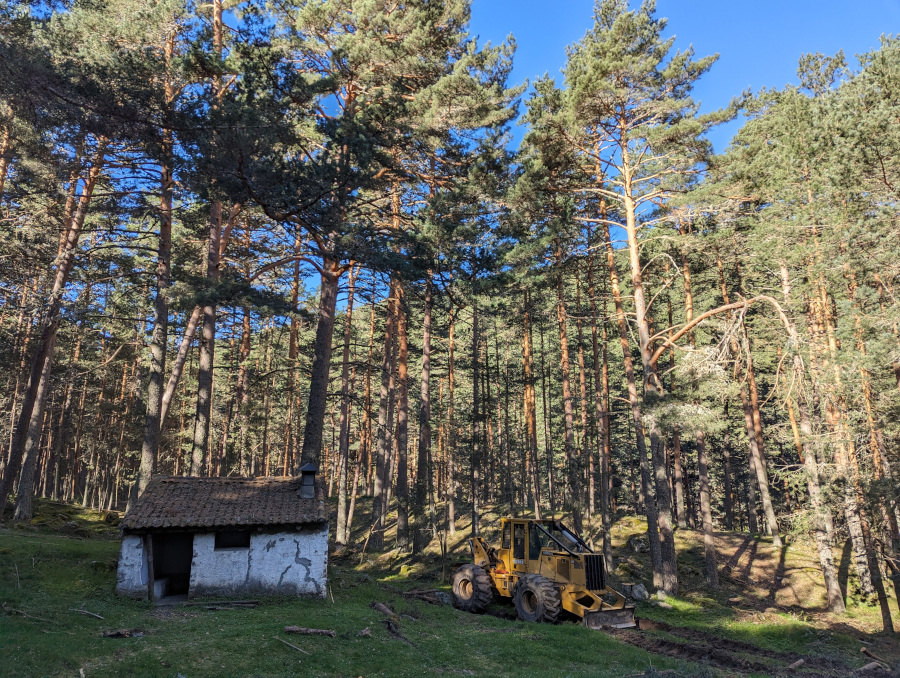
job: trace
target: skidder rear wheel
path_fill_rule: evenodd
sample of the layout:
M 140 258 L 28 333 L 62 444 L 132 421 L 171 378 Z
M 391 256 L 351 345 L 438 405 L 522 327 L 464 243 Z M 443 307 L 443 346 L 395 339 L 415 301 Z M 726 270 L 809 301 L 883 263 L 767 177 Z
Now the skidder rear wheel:
M 491 601 L 491 582 L 490 578 L 483 568 L 473 564 L 467 564 L 460 567 L 453 576 L 452 583 L 452 590 L 456 607 L 467 612 L 482 612 Z
M 559 615 L 561 608 L 561 604 L 559 592 L 555 585 L 546 578 L 539 575 L 524 575 L 519 580 L 514 591 L 514 603 L 519 619 L 534 622 L 554 623 Z

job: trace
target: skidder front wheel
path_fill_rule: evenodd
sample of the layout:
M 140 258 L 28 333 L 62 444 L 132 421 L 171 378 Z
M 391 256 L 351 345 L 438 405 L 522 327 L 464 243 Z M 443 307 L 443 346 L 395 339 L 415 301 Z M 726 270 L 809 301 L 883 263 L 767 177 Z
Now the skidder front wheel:
M 452 583 L 452 590 L 456 607 L 466 612 L 482 612 L 491 601 L 491 583 L 490 578 L 483 568 L 473 564 L 467 564 L 460 567 L 453 576 Z
M 554 623 L 558 618 L 561 608 L 560 596 L 556 586 L 545 577 L 538 575 L 524 575 L 519 580 L 514 591 L 514 603 L 519 619 L 532 622 Z

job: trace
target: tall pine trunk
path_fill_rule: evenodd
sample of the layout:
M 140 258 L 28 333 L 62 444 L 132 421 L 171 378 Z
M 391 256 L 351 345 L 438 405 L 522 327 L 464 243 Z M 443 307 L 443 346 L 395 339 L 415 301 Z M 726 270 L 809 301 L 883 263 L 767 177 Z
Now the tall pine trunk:
M 299 465 L 311 463 L 319 467 L 322 448 L 325 417 L 327 401 L 336 306 L 339 280 L 344 270 L 337 261 L 326 259 L 322 261 L 321 292 L 313 350 L 313 361 L 309 389 L 309 398 Z
M 409 414 L 408 381 L 408 308 L 403 287 L 398 285 L 398 342 L 397 373 L 398 391 L 396 448 L 397 452 L 396 465 L 396 488 L 395 495 L 397 502 L 397 544 L 402 549 L 406 549 L 409 544 L 408 430 Z
M 718 578 L 715 542 L 713 528 L 710 495 L 705 435 L 702 431 L 698 431 L 696 435 L 700 489 L 701 518 L 703 529 L 707 585 L 711 588 L 718 588 Z
M 481 412 L 479 372 L 480 357 L 479 352 L 479 341 L 478 310 L 477 297 L 473 297 L 472 304 L 472 373 L 473 395 L 473 408 L 471 436 L 470 471 L 471 530 L 472 537 L 478 535 L 479 531 L 480 505 L 480 470 L 482 450 L 481 439 Z
M 198 384 L 193 437 L 190 476 L 200 476 L 205 472 L 212 473 L 212 468 L 205 468 L 208 454 L 212 404 L 213 376 L 216 326 L 216 302 L 211 299 L 203 306 L 201 332 L 199 346 Z M 206 276 L 211 288 L 207 294 L 214 295 L 214 288 L 219 278 L 219 251 L 222 226 L 222 202 L 214 201 L 211 206 L 208 224 Z
M 167 128 L 163 130 L 161 147 L 159 228 L 156 279 L 156 292 L 154 300 L 154 321 L 150 349 L 150 369 L 143 440 L 139 468 L 133 498 L 137 498 L 145 489 L 155 469 L 159 451 L 162 416 L 163 381 L 165 373 L 168 336 L 168 304 L 166 295 L 171 279 L 171 258 L 173 211 L 173 132 Z M 175 92 L 169 73 L 174 54 L 175 36 L 174 30 L 166 37 L 165 52 L 165 104 L 167 113 L 174 102 Z
M 60 320 L 59 316 L 68 279 L 74 265 L 79 240 L 98 179 L 104 164 L 107 141 L 101 138 L 77 199 L 72 201 L 74 209 L 67 213 L 67 224 L 61 235 L 61 247 L 53 283 L 41 321 L 40 332 L 32 361 L 28 380 L 14 433 L 9 457 L 0 489 L 0 519 L 14 481 L 21 470 L 15 520 L 31 519 L 31 499 L 35 466 L 38 452 L 54 349 Z
M 431 349 L 432 297 L 431 273 L 429 273 L 424 292 L 423 316 L 422 359 L 420 386 L 419 422 L 417 456 L 417 473 L 413 501 L 413 513 L 415 524 L 413 536 L 413 553 L 420 553 L 429 541 L 426 537 L 426 523 L 425 506 L 433 472 L 431 465 L 431 402 L 430 395 Z
M 667 582 L 663 575 L 663 566 L 657 507 L 650 472 L 646 442 L 642 421 L 641 406 L 638 393 L 628 333 L 611 236 L 608 225 L 606 231 L 606 247 L 608 271 L 622 350 L 626 384 L 630 406 L 640 469 L 642 498 L 648 523 L 648 537 L 654 586 L 667 590 Z
M 565 294 L 562 270 L 562 251 L 557 241 L 556 263 L 557 267 L 556 283 L 557 291 L 557 316 L 559 337 L 561 350 L 560 361 L 564 417 L 564 444 L 566 467 L 566 483 L 568 487 L 567 495 L 570 499 L 571 503 L 570 509 L 573 515 L 575 531 L 581 532 L 582 526 L 582 517 L 579 504 L 579 488 L 580 480 L 575 450 L 574 418 L 573 399 L 570 378 L 570 362 L 567 329 L 567 317 L 565 305 Z
M 530 294 L 526 290 L 523 294 L 523 331 L 522 342 L 523 352 L 524 410 L 527 464 L 535 518 L 541 520 L 541 500 L 538 464 L 538 454 L 536 402 L 531 316 L 532 312 Z
M 747 385 L 741 381 L 740 392 L 748 440 L 750 469 L 751 476 L 748 480 L 748 518 L 750 532 L 756 531 L 755 494 L 757 487 L 761 497 L 767 532 L 772 536 L 774 545 L 780 548 L 782 543 L 772 501 L 770 495 L 767 470 L 762 443 L 761 419 L 759 415 L 758 398 L 754 398 L 755 388 L 755 373 L 751 354 L 747 351 L 745 373 L 752 392 L 748 397 Z M 724 304 L 730 304 L 721 257 L 717 250 L 716 257 L 721 292 Z M 737 361 L 740 353 L 740 348 L 736 338 L 732 337 L 731 348 Z M 726 316 L 730 321 L 732 314 L 728 311 Z
M 598 432 L 600 457 L 600 501 L 602 550 L 607 571 L 613 571 L 613 561 L 611 539 L 611 522 L 610 509 L 611 461 L 609 403 L 609 381 L 606 327 L 605 323 L 606 303 L 604 298 L 604 319 L 599 319 L 596 300 L 594 248 L 591 246 L 588 257 L 588 290 L 591 318 L 591 342 L 594 371 L 594 379 L 596 419 L 599 428 Z M 603 324 L 602 359 L 598 334 L 598 322 Z M 587 234 L 589 244 L 593 240 L 590 227 Z
M 831 509 L 824 497 L 821 487 L 821 473 L 815 449 L 806 449 L 805 445 L 814 440 L 807 399 L 806 372 L 800 352 L 800 340 L 794 325 L 790 323 L 787 327 L 793 350 L 792 367 L 794 386 L 799 394 L 797 406 L 803 440 L 797 438 L 798 451 L 806 472 L 807 485 L 813 517 L 813 530 L 826 589 L 828 609 L 835 613 L 844 613 L 845 606 L 835 566 L 832 548 L 833 536 Z M 784 301 L 786 305 L 790 303 L 790 280 L 787 266 L 782 262 L 780 266 Z
M 579 372 L 580 418 L 581 430 L 581 440 L 580 444 L 581 452 L 578 456 L 582 463 L 578 475 L 578 482 L 582 482 L 586 474 L 587 502 L 582 501 L 582 511 L 586 512 L 588 519 L 593 515 L 595 508 L 595 483 L 594 476 L 595 472 L 593 448 L 590 441 L 588 419 L 588 405 L 587 384 L 584 351 L 581 293 L 580 280 L 576 276 L 576 321 L 578 348 L 577 357 Z M 584 497 L 584 485 L 578 495 Z M 583 463 L 586 457 L 587 463 Z
M 447 457 L 447 485 L 446 492 L 448 533 L 453 536 L 456 531 L 456 481 L 455 454 L 457 435 L 455 420 L 455 333 L 456 309 L 452 305 L 450 311 L 448 338 L 448 406 L 447 411 L 448 443 L 446 447 Z
M 635 186 L 627 142 L 622 148 L 623 182 L 623 206 L 626 219 L 625 225 L 628 259 L 630 269 L 638 339 L 643 371 L 644 400 L 655 403 L 664 399 L 665 394 L 654 364 L 651 360 L 651 329 L 643 282 L 643 271 L 640 260 L 636 206 L 634 199 Z M 678 594 L 678 575 L 671 510 L 672 503 L 664 451 L 665 435 L 654 418 L 649 422 L 650 444 L 657 502 L 657 511 L 660 545 L 660 569 L 658 575 L 661 588 L 668 593 Z M 636 420 L 636 427 L 640 425 Z
M 352 331 L 352 317 L 354 298 L 355 282 L 358 269 L 351 271 L 348 283 L 348 298 L 345 316 L 344 337 L 342 360 L 342 376 L 339 445 L 339 457 L 338 466 L 339 470 L 336 542 L 343 545 L 347 544 L 349 539 L 349 531 L 347 527 L 347 490 L 351 410 L 350 359 Z
M 389 295 L 386 305 L 387 317 L 386 321 L 384 349 L 381 368 L 381 381 L 376 439 L 376 452 L 372 512 L 372 530 L 370 542 L 373 549 L 380 550 L 384 544 L 384 528 L 388 497 L 386 483 L 389 473 L 389 451 L 392 440 L 392 429 L 393 371 L 392 357 L 394 353 L 397 293 L 396 281 L 391 278 Z

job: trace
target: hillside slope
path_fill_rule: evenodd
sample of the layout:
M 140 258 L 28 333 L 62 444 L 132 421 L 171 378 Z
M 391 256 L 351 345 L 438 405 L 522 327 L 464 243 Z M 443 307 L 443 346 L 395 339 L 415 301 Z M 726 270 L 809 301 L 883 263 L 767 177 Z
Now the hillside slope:
M 638 604 L 639 617 L 656 621 L 655 630 L 612 635 L 589 630 L 570 620 L 551 626 L 515 622 L 511 605 L 496 602 L 486 615 L 473 615 L 401 595 L 410 588 L 446 590 L 450 564 L 467 559 L 467 521 L 461 519 L 442 559 L 437 539 L 418 559 L 393 550 L 380 554 L 363 553 L 361 547 L 336 549 L 331 559 L 329 596 L 324 600 L 271 599 L 249 609 L 199 605 L 160 608 L 113 595 L 118 544 L 116 516 L 39 501 L 35 520 L 0 530 L 0 644 L 4 675 L 167 676 L 402 676 L 437 675 L 620 676 L 659 675 L 680 676 L 785 675 L 784 667 L 803 657 L 804 666 L 791 674 L 842 676 L 870 661 L 859 652 L 861 643 L 896 667 L 900 652 L 894 640 L 866 633 L 878 623 L 875 609 L 853 603 L 847 616 L 838 619 L 820 610 L 822 594 L 811 555 L 802 544 L 792 544 L 777 554 L 767 540 L 731 533 L 718 535 L 723 571 L 723 587 L 714 593 L 702 590 L 702 554 L 699 535 L 689 531 L 679 533 L 683 590 L 681 597 Z M 648 563 L 645 554 L 632 552 L 627 537 L 643 532 L 640 520 L 620 517 L 614 534 L 618 581 L 647 581 Z M 336 637 L 285 636 L 283 626 L 292 624 L 336 630 Z M 495 539 L 496 511 L 483 512 L 486 539 Z M 381 601 L 399 615 L 390 620 L 370 606 Z M 358 545 L 366 541 L 361 519 L 354 536 Z M 123 638 L 103 637 L 109 631 L 126 631 Z M 369 508 L 363 501 L 358 516 L 366 515 Z

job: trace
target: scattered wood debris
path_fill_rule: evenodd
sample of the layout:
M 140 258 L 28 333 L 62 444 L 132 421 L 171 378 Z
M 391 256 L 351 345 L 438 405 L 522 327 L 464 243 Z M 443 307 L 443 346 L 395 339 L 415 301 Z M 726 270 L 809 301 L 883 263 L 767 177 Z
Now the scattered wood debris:
M 372 636 L 371 631 L 369 627 L 366 627 L 357 633 L 357 637 L 364 637 L 368 638 Z
M 82 609 L 72 609 L 72 611 L 78 613 L 90 616 L 99 619 L 104 620 L 105 618 L 98 614 Z
M 861 647 L 860 650 L 861 653 L 872 659 L 876 662 L 881 665 L 881 667 L 888 671 L 890 670 L 890 666 L 888 662 L 882 658 L 875 654 L 866 647 Z
M 335 637 L 336 633 L 334 630 L 309 628 L 306 628 L 293 625 L 284 626 L 284 632 L 303 635 L 315 635 Z

